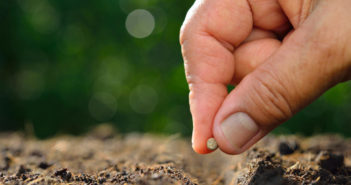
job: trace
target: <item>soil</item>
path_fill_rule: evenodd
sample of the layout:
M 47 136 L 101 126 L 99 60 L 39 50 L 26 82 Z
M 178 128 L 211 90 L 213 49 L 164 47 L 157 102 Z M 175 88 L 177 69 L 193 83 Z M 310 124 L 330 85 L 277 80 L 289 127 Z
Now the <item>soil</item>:
M 110 129 L 101 129 L 80 137 L 68 136 L 59 136 L 45 140 L 40 140 L 17 133 L 0 133 L 0 184 L 143 184 L 184 184 L 188 185 L 201 184 L 209 185 L 234 184 L 254 185 L 263 184 L 319 184 L 351 184 L 351 140 L 333 135 L 316 136 L 307 138 L 295 136 L 268 136 L 244 154 L 233 156 L 226 155 L 218 150 L 210 155 L 198 155 L 192 151 L 189 139 L 182 138 L 177 135 L 169 136 L 159 136 L 144 134 L 135 134 L 121 135 L 112 133 Z

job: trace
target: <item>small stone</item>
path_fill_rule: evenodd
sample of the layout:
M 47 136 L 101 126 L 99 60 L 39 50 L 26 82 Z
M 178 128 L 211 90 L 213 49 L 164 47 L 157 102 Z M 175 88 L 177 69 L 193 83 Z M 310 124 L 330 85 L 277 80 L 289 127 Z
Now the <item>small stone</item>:
M 38 167 L 42 169 L 46 169 L 52 166 L 53 165 L 46 162 L 40 162 L 38 166 Z
M 216 140 L 213 138 L 209 138 L 207 141 L 207 148 L 210 150 L 216 150 L 218 147 Z
M 151 175 L 151 178 L 154 179 L 158 179 L 162 176 L 160 174 L 156 173 L 155 173 Z
M 282 155 L 288 155 L 293 153 L 297 150 L 299 149 L 299 144 L 297 142 L 293 141 L 282 141 L 284 142 L 280 142 L 278 146 L 279 153 Z

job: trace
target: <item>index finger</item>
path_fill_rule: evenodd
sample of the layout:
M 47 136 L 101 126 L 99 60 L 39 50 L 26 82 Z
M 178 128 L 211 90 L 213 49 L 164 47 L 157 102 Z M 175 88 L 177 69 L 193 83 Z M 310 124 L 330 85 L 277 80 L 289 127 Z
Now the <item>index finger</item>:
M 196 152 L 201 153 L 206 153 L 210 152 L 206 146 L 206 142 L 212 135 L 212 126 L 214 118 L 225 97 L 227 96 L 227 86 L 232 80 L 234 73 L 234 61 L 233 50 L 235 45 L 239 45 L 250 33 L 252 28 L 252 17 L 249 6 L 246 0 L 223 0 L 219 1 L 215 0 L 197 0 L 193 6 L 189 11 L 181 30 L 180 42 L 181 42 L 187 81 L 188 81 L 190 92 L 189 97 L 190 105 L 193 121 L 193 147 Z

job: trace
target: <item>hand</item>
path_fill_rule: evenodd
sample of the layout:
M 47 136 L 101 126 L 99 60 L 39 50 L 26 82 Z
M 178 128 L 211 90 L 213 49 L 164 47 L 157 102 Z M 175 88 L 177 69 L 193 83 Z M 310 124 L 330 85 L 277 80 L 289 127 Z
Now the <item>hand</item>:
M 190 90 L 189 98 L 194 127 L 193 134 L 193 149 L 199 153 L 210 153 L 205 144 L 208 138 L 215 137 L 221 150 L 230 154 L 237 154 L 243 152 L 273 129 L 293 115 L 334 85 L 347 80 L 351 79 L 351 10 L 351 0 L 345 0 L 211 0 L 197 0 L 188 13 L 181 30 L 180 39 L 185 64 L 186 76 Z M 227 87 L 230 83 L 237 86 L 228 94 Z

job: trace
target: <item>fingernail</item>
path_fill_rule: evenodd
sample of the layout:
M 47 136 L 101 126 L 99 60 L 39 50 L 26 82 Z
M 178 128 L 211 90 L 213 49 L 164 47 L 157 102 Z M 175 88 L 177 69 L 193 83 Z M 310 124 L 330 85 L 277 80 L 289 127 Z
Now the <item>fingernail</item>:
M 243 147 L 248 141 L 256 135 L 259 130 L 258 126 L 257 125 L 252 118 L 250 118 L 247 114 L 242 112 L 238 112 L 230 116 L 225 120 L 222 122 L 221 127 L 223 133 L 228 141 L 234 148 L 239 149 Z

